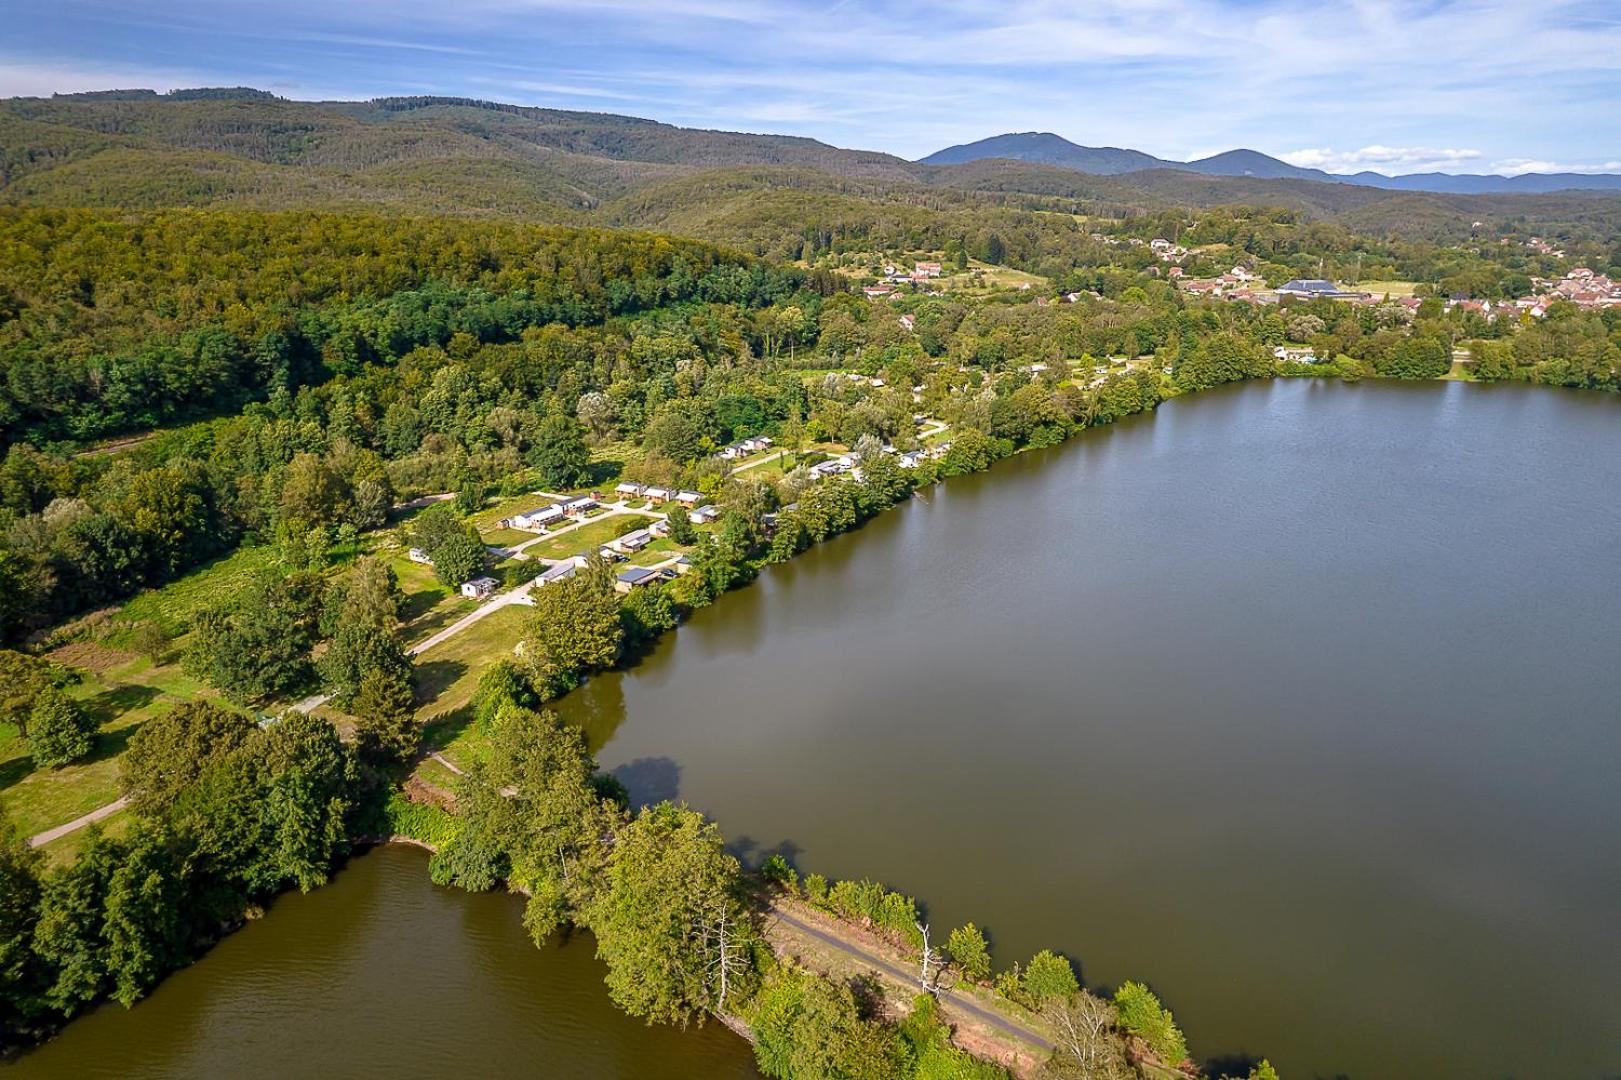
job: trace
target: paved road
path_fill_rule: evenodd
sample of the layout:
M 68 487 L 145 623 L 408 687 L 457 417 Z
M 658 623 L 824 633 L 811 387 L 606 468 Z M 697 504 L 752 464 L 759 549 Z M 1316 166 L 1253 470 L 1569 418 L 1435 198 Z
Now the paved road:
M 113 802 L 98 808 L 72 821 L 37 834 L 29 838 L 29 845 L 36 848 L 42 846 L 109 816 L 124 808 L 128 800 L 121 797 Z
M 772 916 L 784 923 L 862 961 L 866 964 L 913 986 L 917 984 L 916 971 L 905 970 L 846 941 L 801 920 L 779 908 L 772 908 Z M 939 995 L 947 1003 L 1005 1032 L 1045 1050 L 1055 1049 L 1052 1042 L 994 1012 L 984 1009 L 962 995 L 943 989 Z

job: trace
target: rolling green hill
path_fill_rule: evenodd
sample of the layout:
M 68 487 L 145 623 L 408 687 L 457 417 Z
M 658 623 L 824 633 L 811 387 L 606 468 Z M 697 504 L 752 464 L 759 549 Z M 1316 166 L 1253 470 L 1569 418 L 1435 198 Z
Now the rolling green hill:
M 1458 243 L 1477 231 L 1532 231 L 1569 238 L 1609 238 L 1621 229 L 1621 195 L 1592 193 L 1471 196 L 1423 194 L 1307 180 L 1212 176 L 1176 169 L 1150 169 L 1106 177 L 1036 162 L 983 159 L 951 165 L 915 164 L 887 154 L 842 149 L 805 138 L 689 129 L 637 118 L 444 98 L 385 98 L 362 102 L 293 102 L 248 89 L 156 93 L 136 91 L 0 100 L 0 205 L 131 207 L 231 205 L 263 210 L 320 208 L 521 218 L 548 222 L 645 227 L 689 234 L 779 256 L 797 257 L 804 243 L 832 236 L 915 237 L 918 246 L 938 246 L 944 234 L 991 230 L 1043 234 L 1026 247 L 1051 248 L 1055 225 L 1030 218 L 1038 210 L 1116 218 L 1179 207 L 1255 206 L 1279 208 L 1369 233 Z

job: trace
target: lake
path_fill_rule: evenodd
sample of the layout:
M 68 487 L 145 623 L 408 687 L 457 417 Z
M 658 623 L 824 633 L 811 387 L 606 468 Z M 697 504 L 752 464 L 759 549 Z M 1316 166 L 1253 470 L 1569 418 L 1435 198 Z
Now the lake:
M 391 845 L 352 859 L 331 884 L 310 894 L 281 896 L 266 916 L 227 938 L 196 964 L 169 977 L 131 1010 L 105 1005 L 0 1073 L 8 1077 L 139 1080 L 176 1077 L 245 1080 L 300 1077 L 540 1076 L 570 1080 L 758 1079 L 749 1044 L 716 1023 L 688 1031 L 649 1027 L 618 1012 L 608 999 L 589 935 L 537 950 L 520 925 L 523 900 L 508 894 L 471 894 L 430 884 L 426 851 Z
M 1621 445 L 1621 398 L 1526 387 L 1278 382 L 1217 390 L 946 485 L 782 567 L 702 613 L 633 670 L 596 679 L 562 705 L 601 744 L 600 758 L 646 797 L 678 796 L 711 814 L 750 857 L 784 849 L 804 871 L 880 878 L 924 901 L 937 929 L 972 919 L 990 932 L 1001 965 L 1050 946 L 1074 956 L 1091 986 L 1145 978 L 1164 996 L 1201 1054 L 1266 1053 L 1287 1075 L 1596 1077 L 1621 1071 Z
M 1074 956 L 1092 987 L 1143 978 L 1165 998 L 1202 1056 L 1264 1052 L 1290 1077 L 1597 1077 L 1621 1072 L 1621 481 L 1621 398 L 1536 388 L 1278 381 L 1211 392 L 940 487 L 724 597 L 627 671 L 597 678 L 559 704 L 638 797 L 679 797 L 713 815 L 746 859 L 784 850 L 804 872 L 880 878 L 924 901 L 937 933 L 971 918 L 990 933 L 1000 965 L 1050 946 Z M 750 1076 L 746 1044 L 716 1026 L 680 1035 L 614 1014 L 587 940 L 536 951 L 522 934 L 516 899 L 433 889 L 419 852 L 387 850 L 359 858 L 326 890 L 288 899 L 132 1010 L 102 1009 L 23 1062 L 17 1076 L 530 1073 L 560 1076 Z

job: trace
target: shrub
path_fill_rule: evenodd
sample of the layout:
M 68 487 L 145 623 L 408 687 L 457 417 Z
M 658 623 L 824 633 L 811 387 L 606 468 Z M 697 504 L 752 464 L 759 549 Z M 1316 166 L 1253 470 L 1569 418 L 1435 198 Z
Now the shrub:
M 1068 996 L 1079 991 L 1079 986 L 1071 963 L 1068 959 L 1049 950 L 1043 950 L 1033 957 L 1024 974 L 1022 983 L 1025 993 L 1039 1003 Z
M 36 765 L 55 768 L 88 756 L 93 746 L 93 738 L 97 725 L 78 703 L 54 687 L 47 686 L 39 693 L 30 712 L 27 729 L 29 749 Z
M 987 941 L 980 930 L 971 922 L 952 931 L 948 936 L 945 949 L 965 978 L 975 982 L 982 981 L 989 977 L 991 967 Z
M 1187 1058 L 1188 1053 L 1184 1037 L 1176 1025 L 1172 1014 L 1145 985 L 1128 980 L 1115 993 L 1114 1002 L 1119 1014 L 1119 1026 L 1125 1031 L 1142 1039 L 1161 1062 L 1173 1066 Z
M 782 854 L 774 853 L 765 860 L 761 868 L 761 875 L 767 880 L 785 888 L 790 892 L 798 890 L 798 873 Z

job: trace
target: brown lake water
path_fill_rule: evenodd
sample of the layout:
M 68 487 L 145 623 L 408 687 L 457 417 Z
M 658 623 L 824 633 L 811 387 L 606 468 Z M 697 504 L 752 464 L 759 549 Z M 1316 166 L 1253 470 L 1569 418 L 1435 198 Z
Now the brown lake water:
M 920 897 L 937 929 L 972 919 L 988 930 L 1002 965 L 1049 946 L 1074 956 L 1090 986 L 1147 979 L 1174 1010 L 1199 1054 L 1267 1053 L 1287 1076 L 1599 1078 L 1621 1073 L 1621 398 L 1521 387 L 1360 385 L 1281 381 L 1213 392 L 948 484 L 780 568 L 703 612 L 628 671 L 598 678 L 560 704 L 637 796 L 682 798 L 713 815 L 746 858 L 786 850 L 804 871 L 879 878 Z M 473 1075 L 724 1077 L 753 1075 L 746 1044 L 716 1026 L 685 1034 L 643 1027 L 611 1009 L 588 939 L 537 951 L 520 930 L 518 900 L 432 888 L 421 853 L 390 848 L 358 859 L 323 891 L 287 899 L 131 1010 L 101 1009 L 11 1070 L 18 1076 L 386 1076 Z

